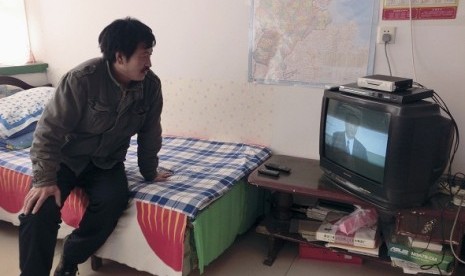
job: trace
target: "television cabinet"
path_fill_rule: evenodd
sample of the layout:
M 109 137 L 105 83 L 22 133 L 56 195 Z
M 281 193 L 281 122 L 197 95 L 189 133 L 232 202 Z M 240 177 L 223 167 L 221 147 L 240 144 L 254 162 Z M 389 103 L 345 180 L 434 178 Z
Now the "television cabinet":
M 268 160 L 249 175 L 248 182 L 254 185 L 272 192 L 270 213 L 257 226 L 256 231 L 268 237 L 268 252 L 264 264 L 271 266 L 276 258 L 282 245 L 286 241 L 324 246 L 324 242 L 309 242 L 296 233 L 289 233 L 290 220 L 294 214 L 291 208 L 293 204 L 293 198 L 297 196 L 320 199 L 341 203 L 347 203 L 367 207 L 373 207 L 377 209 L 379 216 L 379 225 L 381 232 L 388 227 L 393 227 L 398 234 L 413 236 L 426 236 L 432 240 L 445 242 L 443 233 L 439 229 L 450 231 L 452 227 L 458 208 L 450 203 L 450 198 L 439 195 L 434 196 L 424 206 L 398 210 L 381 210 L 367 202 L 338 188 L 325 177 L 319 165 L 319 160 L 282 155 L 273 155 Z M 457 252 L 461 252 L 465 223 L 465 211 L 458 217 L 452 240 Z M 265 169 L 265 164 L 274 163 L 291 169 L 290 173 L 281 173 L 277 178 L 259 173 L 259 169 Z M 387 255 L 387 248 L 383 246 L 378 258 L 374 257 L 362 256 L 371 260 L 385 262 L 390 264 L 390 259 Z M 458 270 L 465 271 L 464 265 L 460 264 L 456 261 L 454 273 Z M 430 227 L 435 223 L 441 223 L 441 227 Z M 428 233 L 428 229 L 434 231 Z

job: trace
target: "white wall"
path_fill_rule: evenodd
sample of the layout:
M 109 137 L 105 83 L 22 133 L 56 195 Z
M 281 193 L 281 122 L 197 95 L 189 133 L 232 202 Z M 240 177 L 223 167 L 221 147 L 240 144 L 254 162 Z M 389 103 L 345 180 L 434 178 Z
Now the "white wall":
M 318 159 L 318 140 L 321 97 L 323 90 L 301 87 L 258 85 L 247 82 L 250 0 L 170 0 L 101 0 L 97 1 L 87 0 L 26 0 L 29 22 L 32 29 L 32 42 L 37 60 L 49 63 L 49 79 L 56 84 L 62 74 L 85 59 L 100 55 L 97 42 L 98 33 L 114 19 L 129 16 L 136 17 L 151 27 L 156 35 L 157 43 L 152 60 L 154 71 L 162 78 L 165 101 L 163 117 L 164 133 L 169 134 L 196 136 L 205 138 L 256 143 L 270 146 L 276 154 L 285 154 Z M 465 101 L 465 91 L 463 83 L 465 75 L 465 3 L 460 3 L 456 20 L 422 20 L 413 22 L 413 36 L 416 65 L 416 75 L 412 68 L 410 30 L 409 21 L 380 21 L 380 25 L 397 26 L 396 42 L 388 48 L 393 75 L 412 78 L 439 93 L 448 105 L 459 126 L 461 136 L 465 138 L 465 109 L 461 107 Z M 376 46 L 375 73 L 389 74 L 382 44 Z M 465 171 L 465 150 L 462 144 L 456 158 L 454 171 Z

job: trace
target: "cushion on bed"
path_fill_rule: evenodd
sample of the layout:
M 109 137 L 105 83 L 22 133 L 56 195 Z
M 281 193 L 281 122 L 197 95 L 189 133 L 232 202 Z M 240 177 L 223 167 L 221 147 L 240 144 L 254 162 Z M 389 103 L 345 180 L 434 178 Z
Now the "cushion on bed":
M 41 115 L 47 102 L 51 99 L 55 90 L 53 87 L 38 87 L 18 92 L 10 96 L 4 98 L 0 98 L 0 138 L 6 139 L 18 137 L 31 131 L 31 124 L 37 122 Z

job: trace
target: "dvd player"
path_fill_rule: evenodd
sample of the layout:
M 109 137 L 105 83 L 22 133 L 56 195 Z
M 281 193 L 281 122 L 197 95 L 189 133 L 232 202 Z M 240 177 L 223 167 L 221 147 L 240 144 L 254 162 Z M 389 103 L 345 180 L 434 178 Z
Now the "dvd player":
M 408 89 L 402 90 L 398 92 L 387 92 L 371 89 L 361 87 L 356 84 L 358 83 L 351 83 L 347 84 L 338 86 L 341 93 L 345 93 L 357 95 L 376 99 L 384 101 L 402 104 L 414 102 L 423 99 L 428 98 L 433 96 L 434 91 L 430 89 L 420 88 L 413 87 Z
M 399 91 L 411 88 L 413 83 L 412 79 L 398 77 L 382 75 L 372 75 L 358 78 L 357 83 L 359 87 L 362 87 L 390 92 Z

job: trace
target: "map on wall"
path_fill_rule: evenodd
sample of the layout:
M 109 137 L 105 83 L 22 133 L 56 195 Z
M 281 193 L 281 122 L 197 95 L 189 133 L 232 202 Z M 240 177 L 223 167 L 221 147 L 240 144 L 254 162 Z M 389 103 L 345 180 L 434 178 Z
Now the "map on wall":
M 372 74 L 373 70 L 376 27 L 378 23 L 379 0 L 253 0 L 251 15 L 251 36 L 249 48 L 249 81 L 253 82 L 271 84 L 306 85 L 320 87 L 326 84 L 342 84 L 356 81 L 358 77 Z

